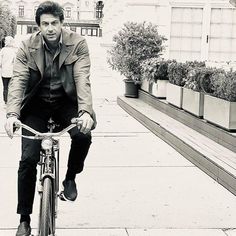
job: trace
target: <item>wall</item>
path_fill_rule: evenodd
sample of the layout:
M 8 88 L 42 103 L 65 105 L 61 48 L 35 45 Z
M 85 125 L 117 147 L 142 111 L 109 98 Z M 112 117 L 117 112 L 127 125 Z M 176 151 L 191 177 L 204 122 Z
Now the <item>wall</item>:
M 236 48 L 236 28 L 235 24 L 236 20 L 236 11 L 228 2 L 228 0 L 153 0 L 106 0 L 104 9 L 103 30 L 103 40 L 104 45 L 111 45 L 113 36 L 122 26 L 125 21 L 134 21 L 138 22 L 145 21 L 152 22 L 159 25 L 159 32 L 168 38 L 167 44 L 167 48 L 163 57 L 170 58 L 175 58 L 181 61 L 190 60 L 214 60 L 221 61 L 234 60 L 236 57 L 236 51 L 230 50 L 232 48 Z

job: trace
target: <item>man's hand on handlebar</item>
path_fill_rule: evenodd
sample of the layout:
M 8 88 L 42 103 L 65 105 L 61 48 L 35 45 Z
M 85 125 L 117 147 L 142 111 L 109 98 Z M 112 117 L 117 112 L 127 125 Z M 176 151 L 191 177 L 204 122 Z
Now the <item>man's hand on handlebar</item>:
M 82 133 L 86 134 L 90 132 L 94 122 L 92 118 L 89 113 L 85 112 L 80 116 L 80 117 L 71 119 L 71 122 L 77 125 Z M 8 117 L 5 123 L 5 130 L 7 134 L 10 138 L 13 138 L 14 132 L 21 127 L 20 126 L 19 124 L 21 124 L 20 120 L 16 117 L 18 116 L 12 116 Z
M 8 118 L 7 119 L 5 123 L 5 130 L 7 134 L 10 138 L 14 138 L 13 137 L 14 132 L 18 129 L 16 125 L 16 124 L 21 122 L 19 120 L 16 116 L 12 116 Z
M 92 118 L 89 113 L 85 112 L 80 116 L 80 117 L 72 119 L 71 123 L 77 123 L 78 127 L 79 127 L 80 131 L 81 132 L 85 134 L 90 132 L 92 127 L 94 123 L 93 119 Z

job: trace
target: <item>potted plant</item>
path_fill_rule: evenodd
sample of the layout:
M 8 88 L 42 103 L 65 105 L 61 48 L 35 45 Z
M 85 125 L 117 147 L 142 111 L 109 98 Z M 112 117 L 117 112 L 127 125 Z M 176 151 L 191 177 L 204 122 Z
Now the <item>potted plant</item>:
M 197 116 L 202 118 L 203 116 L 204 102 L 204 93 L 202 92 L 201 83 L 204 79 L 204 81 L 208 80 L 210 76 L 213 72 L 213 69 L 202 66 L 203 67 L 198 67 L 190 69 L 187 75 L 185 83 L 183 89 L 183 99 L 182 108 L 187 111 Z
M 185 79 L 188 71 L 186 67 L 186 63 L 176 62 L 178 61 L 174 61 L 170 63 L 168 67 L 168 72 L 169 82 L 167 85 L 167 91 L 166 98 L 167 102 L 179 108 L 183 108 L 182 107 L 183 87 L 185 83 Z
M 108 52 L 108 63 L 112 69 L 120 72 L 120 74 L 126 76 L 125 83 L 136 85 L 136 88 L 141 82 L 141 65 L 142 61 L 148 58 L 157 57 L 159 56 L 164 48 L 163 43 L 166 39 L 166 38 L 158 33 L 158 26 L 151 23 L 142 22 L 144 23 L 126 22 L 123 27 L 113 38 L 114 44 Z M 138 97 L 137 89 L 135 94 L 129 94 L 129 90 L 126 90 L 125 96 L 130 97 Z M 126 89 L 128 89 L 127 85 Z
M 204 97 L 205 97 L 204 106 L 204 119 L 213 123 L 228 130 L 236 130 L 236 72 L 234 71 L 225 72 L 224 70 L 215 70 L 213 74 L 211 75 L 210 80 L 207 85 L 205 84 L 203 85 L 204 89 L 206 93 Z M 207 87 L 209 91 L 206 91 Z
M 142 83 L 147 81 L 148 83 L 148 89 L 147 91 L 154 96 L 160 98 L 165 98 L 166 96 L 166 87 L 168 80 L 168 65 L 173 61 L 171 60 L 165 60 L 158 57 L 154 57 L 156 58 L 151 58 L 144 61 L 143 62 L 141 66 L 142 66 Z M 145 91 L 145 86 L 144 89 Z
M 167 98 L 166 98 L 169 103 L 174 105 L 180 108 L 182 108 L 183 102 L 183 88 L 188 79 L 187 78 L 191 73 L 189 75 L 189 71 L 193 70 L 193 69 L 198 67 L 200 68 L 204 68 L 205 66 L 205 62 L 193 61 L 187 61 L 184 63 L 174 61 L 173 60 L 168 67 L 168 72 L 169 82 L 167 85 Z

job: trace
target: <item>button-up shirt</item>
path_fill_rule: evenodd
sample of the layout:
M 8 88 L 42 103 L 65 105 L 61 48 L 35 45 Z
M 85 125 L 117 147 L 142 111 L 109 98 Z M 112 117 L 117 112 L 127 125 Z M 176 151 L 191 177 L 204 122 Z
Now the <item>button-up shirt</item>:
M 57 49 L 53 49 L 49 48 L 43 38 L 43 41 L 45 57 L 45 61 L 43 79 L 41 83 L 37 94 L 39 98 L 48 103 L 53 103 L 60 100 L 66 95 L 63 86 L 61 82 L 59 70 L 59 55 L 61 51 L 62 40 L 61 36 Z

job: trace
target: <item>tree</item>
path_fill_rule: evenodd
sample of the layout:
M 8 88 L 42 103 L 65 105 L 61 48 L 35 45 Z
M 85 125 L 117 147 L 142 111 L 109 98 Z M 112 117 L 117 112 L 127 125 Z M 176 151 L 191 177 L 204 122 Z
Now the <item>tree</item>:
M 10 36 L 14 37 L 16 33 L 16 29 L 17 23 L 16 18 L 12 13 L 8 7 L 4 5 L 3 7 L 2 2 L 0 2 L 0 41 L 2 41 L 6 36 Z

